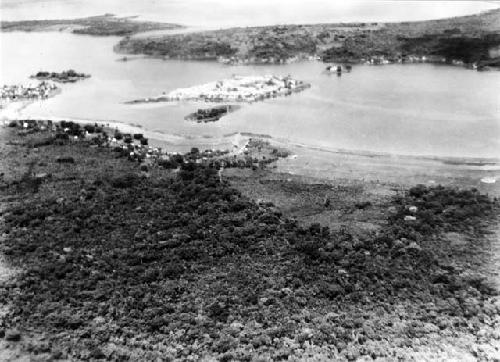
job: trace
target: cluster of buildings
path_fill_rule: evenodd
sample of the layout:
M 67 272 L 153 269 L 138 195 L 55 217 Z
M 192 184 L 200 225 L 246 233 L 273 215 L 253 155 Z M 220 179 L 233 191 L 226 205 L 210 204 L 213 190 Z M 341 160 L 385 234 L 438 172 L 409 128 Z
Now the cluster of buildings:
M 114 132 L 106 124 L 81 124 L 70 121 L 60 121 L 24 119 L 26 120 L 13 120 L 8 123 L 9 127 L 18 128 L 20 133 L 25 134 L 37 132 L 47 132 L 53 135 L 53 141 L 68 142 L 76 142 L 84 140 L 90 143 L 92 147 L 101 147 L 110 148 L 121 156 L 142 164 L 141 170 L 146 171 L 150 168 L 160 167 L 168 169 L 175 169 L 186 163 L 193 163 L 206 165 L 217 169 L 234 167 L 243 168 L 263 167 L 281 157 L 286 157 L 288 153 L 273 147 L 268 142 L 257 139 L 249 139 L 246 145 L 241 149 L 231 151 L 227 150 L 207 150 L 203 151 L 193 147 L 190 152 L 183 154 L 176 152 L 168 152 L 161 148 L 148 145 L 148 139 L 141 134 L 123 134 L 116 128 L 113 135 L 107 133 Z
M 7 101 L 30 100 L 39 100 L 49 98 L 59 88 L 53 83 L 44 81 L 37 84 L 23 85 L 5 85 L 0 88 L 0 99 Z
M 480 66 L 477 62 L 471 63 L 465 63 L 461 60 L 455 59 L 447 60 L 446 57 L 438 55 L 411 55 L 399 56 L 395 58 L 387 57 L 382 55 L 380 56 L 374 56 L 367 59 L 361 59 L 362 63 L 370 65 L 380 65 L 398 63 L 422 63 L 445 64 L 450 64 L 450 65 L 466 67 L 469 69 L 474 69 L 481 70 Z
M 261 58 L 253 56 L 235 56 L 227 57 L 221 56 L 217 58 L 217 61 L 223 64 L 230 65 L 238 65 L 261 64 L 290 64 L 301 61 L 318 61 L 322 58 L 318 55 L 310 55 L 305 53 L 291 56 L 285 59 L 283 58 L 267 57 L 269 58 Z
M 293 79 L 289 76 L 285 76 L 265 75 L 266 76 L 234 76 L 231 78 L 208 83 L 187 88 L 180 88 L 153 99 L 146 99 L 142 102 L 167 101 L 196 101 L 219 102 L 254 102 L 268 98 L 286 95 L 303 90 L 311 86 L 301 81 Z
M 467 65 L 463 61 L 459 60 L 455 60 L 447 61 L 446 57 L 438 55 L 408 55 L 393 57 L 388 57 L 384 55 L 376 55 L 378 56 L 373 56 L 367 59 L 361 59 L 362 63 L 370 65 L 377 65 L 399 63 L 444 63 L 461 66 Z M 474 63 L 469 66 L 476 69 L 478 64 Z

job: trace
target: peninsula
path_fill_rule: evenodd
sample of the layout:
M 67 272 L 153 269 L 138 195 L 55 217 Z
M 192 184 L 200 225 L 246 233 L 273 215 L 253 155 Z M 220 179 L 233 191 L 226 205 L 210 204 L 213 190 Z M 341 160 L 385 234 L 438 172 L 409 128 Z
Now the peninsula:
M 24 31 L 28 32 L 41 31 L 69 31 L 76 34 L 83 34 L 99 36 L 127 36 L 142 32 L 158 30 L 164 30 L 182 28 L 179 24 L 144 21 L 139 21 L 132 17 L 117 17 L 112 14 L 105 14 L 105 15 L 74 19 L 36 20 L 10 21 L 1 21 L 0 24 L 1 31 Z
M 156 102 L 189 101 L 224 102 L 254 102 L 273 97 L 290 95 L 294 92 L 299 92 L 310 87 L 310 84 L 294 79 L 289 76 L 284 77 L 272 75 L 267 75 L 263 76 L 238 76 L 187 88 L 179 88 L 168 93 L 157 97 L 134 100 L 128 104 Z
M 382 64 L 413 62 L 433 62 L 469 66 L 475 69 L 482 70 L 500 66 L 500 8 L 479 14 L 435 20 L 392 23 L 368 22 L 308 24 L 234 28 L 183 34 L 130 36 L 142 32 L 184 28 L 180 24 L 143 21 L 137 20 L 133 17 L 117 17 L 111 14 L 77 19 L 10 21 L 0 21 L 0 31 L 70 31 L 76 34 L 86 34 L 100 36 L 123 36 L 115 48 L 115 52 L 127 54 L 141 54 L 158 57 L 191 60 L 215 60 L 229 64 L 258 64 L 265 63 L 278 64 L 304 60 L 320 60 L 327 62 Z
M 444 62 L 456 64 L 473 64 L 479 69 L 500 65 L 500 8 L 475 15 L 427 21 L 392 23 L 341 23 L 294 25 L 235 28 L 186 34 L 169 35 L 158 37 L 125 38 L 120 41 L 115 50 L 123 53 L 142 54 L 180 59 L 213 60 L 233 64 L 276 63 L 285 63 L 299 60 L 320 59 L 326 62 L 336 62 L 380 64 L 398 62 Z

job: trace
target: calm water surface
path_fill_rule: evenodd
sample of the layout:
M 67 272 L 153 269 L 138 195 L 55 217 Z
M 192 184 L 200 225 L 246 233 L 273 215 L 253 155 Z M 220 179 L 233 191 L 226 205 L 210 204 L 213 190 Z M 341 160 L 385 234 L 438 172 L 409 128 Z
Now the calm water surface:
M 190 137 L 189 142 L 194 144 L 201 139 L 222 137 L 233 132 L 249 132 L 268 135 L 289 142 L 333 149 L 346 149 L 416 155 L 500 157 L 500 72 L 477 72 L 456 67 L 427 65 L 354 66 L 352 73 L 340 76 L 324 74 L 324 65 L 316 61 L 279 66 L 227 66 L 210 62 L 191 62 L 141 58 L 125 62 L 116 61 L 120 56 L 111 51 L 118 38 L 100 38 L 62 33 L 0 33 L 1 84 L 28 83 L 28 76 L 40 70 L 59 71 L 71 68 L 81 72 L 90 73 L 93 78 L 74 84 L 62 85 L 63 93 L 47 101 L 32 104 L 23 111 L 28 116 L 59 117 L 117 121 L 142 125 L 145 129 Z M 213 124 L 194 124 L 183 120 L 184 116 L 197 108 L 200 104 L 166 104 L 127 105 L 123 103 L 136 98 L 152 96 L 175 89 L 228 77 L 234 74 L 288 74 L 312 84 L 311 88 L 299 94 L 248 105 Z

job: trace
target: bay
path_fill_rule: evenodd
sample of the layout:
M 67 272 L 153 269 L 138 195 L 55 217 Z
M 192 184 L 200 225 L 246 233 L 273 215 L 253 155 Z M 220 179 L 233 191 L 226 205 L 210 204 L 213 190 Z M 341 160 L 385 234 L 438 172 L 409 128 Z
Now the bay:
M 64 33 L 0 33 L 1 59 L 1 84 L 28 83 L 28 77 L 40 70 L 59 71 L 70 69 L 91 74 L 91 78 L 78 83 L 62 85 L 62 93 L 56 97 L 46 101 L 34 103 L 23 110 L 23 115 L 31 117 L 60 117 L 106 121 L 117 121 L 141 126 L 147 130 L 181 136 L 187 145 L 195 144 L 204 139 L 217 139 L 229 134 L 245 132 L 268 135 L 283 142 L 330 149 L 344 149 L 410 155 L 496 157 L 500 156 L 500 104 L 498 94 L 500 83 L 500 72 L 479 72 L 451 66 L 424 64 L 373 66 L 362 65 L 353 67 L 353 71 L 340 77 L 326 73 L 324 63 L 314 61 L 282 65 L 248 66 L 230 66 L 212 62 L 177 61 L 137 57 L 125 62 L 117 60 L 122 56 L 113 52 L 113 46 L 119 39 L 114 37 L 102 38 Z M 312 87 L 302 93 L 248 105 L 215 123 L 195 124 L 184 120 L 184 116 L 207 105 L 194 103 L 126 105 L 126 101 L 138 98 L 155 96 L 179 87 L 185 87 L 229 77 L 234 74 L 243 75 L 272 74 L 287 75 L 311 83 Z

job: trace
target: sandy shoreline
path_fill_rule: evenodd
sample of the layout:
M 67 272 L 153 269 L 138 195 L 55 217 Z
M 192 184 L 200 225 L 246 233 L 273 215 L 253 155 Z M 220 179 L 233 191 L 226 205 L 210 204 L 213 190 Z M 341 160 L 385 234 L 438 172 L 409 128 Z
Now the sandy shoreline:
M 141 133 L 150 140 L 150 144 L 155 147 L 160 147 L 171 152 L 188 152 L 191 148 L 228 150 L 234 152 L 241 151 L 250 138 L 264 138 L 274 145 L 288 149 L 293 156 L 281 160 L 276 164 L 277 171 L 292 174 L 329 180 L 338 178 L 364 180 L 373 180 L 398 184 L 413 185 L 418 183 L 429 184 L 449 184 L 464 187 L 477 187 L 483 191 L 500 196 L 500 163 L 500 159 L 494 158 L 399 155 L 361 150 L 337 149 L 290 142 L 282 139 L 242 132 L 227 134 L 218 138 L 198 136 L 177 135 L 144 129 L 138 125 L 132 125 L 114 120 L 70 119 L 63 117 L 23 117 L 23 111 L 31 102 L 13 102 L 0 110 L 0 120 L 5 124 L 14 119 L 35 119 L 59 121 L 66 120 L 82 124 L 91 123 L 103 124 L 110 128 L 119 130 L 124 133 Z

